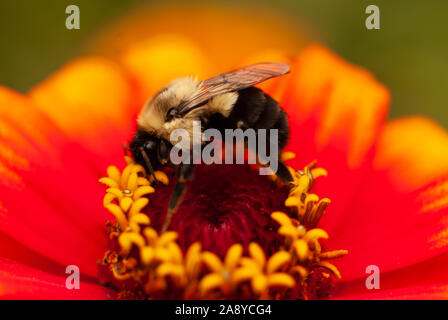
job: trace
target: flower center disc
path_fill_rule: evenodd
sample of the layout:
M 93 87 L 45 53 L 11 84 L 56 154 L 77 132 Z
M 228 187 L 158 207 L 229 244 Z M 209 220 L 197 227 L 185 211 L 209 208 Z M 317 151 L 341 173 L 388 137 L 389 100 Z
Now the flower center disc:
M 274 211 L 282 211 L 287 210 L 283 204 L 288 195 L 287 188 L 278 186 L 266 176 L 259 175 L 258 169 L 254 169 L 247 165 L 197 165 L 194 180 L 188 185 L 188 189 L 182 202 L 174 215 L 169 228 L 178 232 L 180 244 L 184 250 L 195 241 L 201 242 L 204 249 L 211 251 L 222 257 L 233 243 L 241 243 L 245 248 L 252 241 L 259 243 L 269 255 L 271 250 L 275 250 L 276 242 L 279 238 L 275 231 L 275 223 L 269 216 Z M 167 207 L 176 179 L 171 178 L 168 186 L 157 186 L 157 197 L 151 197 L 146 210 L 155 228 L 160 230 L 166 214 Z
M 108 176 L 99 180 L 108 187 L 102 203 L 116 217 L 115 221 L 106 223 L 110 245 L 99 265 L 100 281 L 117 289 L 117 298 L 157 299 L 176 298 L 243 298 L 308 299 L 327 297 L 332 284 L 332 275 L 340 280 L 341 275 L 335 266 L 327 261 L 347 255 L 347 250 L 325 251 L 320 241 L 329 237 L 326 231 L 316 227 L 327 206 L 331 201 L 327 198 L 320 198 L 310 191 L 316 177 L 327 175 L 325 168 L 315 168 L 315 162 L 299 171 L 289 168 L 293 178 L 291 189 L 278 186 L 275 177 L 260 176 L 258 171 L 247 165 L 200 165 L 196 167 L 196 178 L 189 182 L 185 198 L 174 215 L 169 230 L 165 232 L 157 232 L 164 223 L 168 205 L 176 182 L 173 171 L 168 172 L 171 178 L 159 171 L 153 173 L 161 183 L 153 188 L 150 184 L 153 178 L 147 176 L 142 166 L 134 163 L 132 159 L 125 158 L 128 164 L 122 172 L 114 166 L 107 167 Z M 283 161 L 288 154 L 282 156 Z

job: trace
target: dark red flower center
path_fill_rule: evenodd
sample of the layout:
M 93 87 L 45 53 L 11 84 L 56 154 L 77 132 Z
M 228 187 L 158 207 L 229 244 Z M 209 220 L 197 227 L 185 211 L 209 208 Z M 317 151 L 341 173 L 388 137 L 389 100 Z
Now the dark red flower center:
M 115 222 L 106 224 L 110 245 L 100 264 L 100 280 L 117 289 L 119 298 L 150 298 L 155 299 L 178 298 L 249 298 L 302 299 L 321 298 L 327 296 L 332 284 L 332 275 L 341 278 L 338 269 L 327 261 L 347 254 L 346 249 L 324 252 L 319 240 L 328 238 L 328 234 L 316 226 L 330 200 L 309 192 L 315 178 L 327 174 L 323 168 L 315 168 L 315 162 L 300 171 L 290 169 L 293 176 L 292 188 L 281 187 L 272 177 L 261 176 L 258 170 L 248 165 L 196 165 L 195 178 L 190 182 L 184 198 L 171 220 L 170 229 L 161 233 L 176 180 L 174 170 L 168 169 L 166 173 L 156 172 L 157 180 L 164 182 L 150 187 L 152 177 L 147 175 L 143 167 L 128 159 L 126 168 L 120 173 L 119 169 L 113 166 L 108 167 L 108 176 L 99 180 L 109 187 L 103 200 L 104 206 L 116 217 Z
M 173 218 L 169 229 L 178 231 L 180 245 L 184 250 L 195 241 L 200 241 L 204 249 L 211 251 L 222 257 L 233 243 L 240 243 L 246 248 L 249 243 L 254 241 L 260 244 L 269 255 L 278 245 L 278 236 L 275 231 L 276 223 L 270 218 L 270 214 L 275 211 L 285 211 L 284 202 L 288 194 L 287 188 L 279 186 L 266 176 L 261 176 L 258 171 L 247 165 L 198 165 L 195 172 L 195 179 L 189 184 L 187 193 Z M 151 223 L 156 229 L 160 229 L 164 220 L 170 196 L 174 187 L 175 179 L 170 176 L 170 184 L 166 186 L 156 186 L 156 197 L 151 197 L 146 210 L 151 219 Z

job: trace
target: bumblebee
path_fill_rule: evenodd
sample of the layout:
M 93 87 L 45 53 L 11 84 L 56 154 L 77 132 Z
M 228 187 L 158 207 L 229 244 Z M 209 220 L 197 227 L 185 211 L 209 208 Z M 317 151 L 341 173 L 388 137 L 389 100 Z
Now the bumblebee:
M 213 128 L 222 132 L 226 129 L 278 129 L 278 158 L 289 139 L 289 128 L 286 114 L 275 100 L 254 85 L 289 72 L 289 65 L 282 63 L 259 63 L 234 70 L 203 81 L 199 81 L 190 77 L 175 79 L 146 102 L 137 119 L 137 132 L 129 145 L 129 149 L 135 161 L 146 169 L 154 178 L 157 183 L 154 171 L 167 165 L 174 166 L 170 159 L 170 153 L 173 147 L 169 137 L 175 129 L 185 129 L 192 135 L 193 121 L 200 121 L 203 125 L 201 129 Z M 191 181 L 194 175 L 194 163 L 181 163 L 177 166 L 176 173 L 177 181 L 168 206 L 168 211 L 162 228 L 162 232 L 166 231 L 169 225 L 173 214 L 181 202 L 186 190 L 186 182 Z M 287 168 L 279 159 L 278 164 L 277 175 L 286 186 L 292 181 L 292 176 Z

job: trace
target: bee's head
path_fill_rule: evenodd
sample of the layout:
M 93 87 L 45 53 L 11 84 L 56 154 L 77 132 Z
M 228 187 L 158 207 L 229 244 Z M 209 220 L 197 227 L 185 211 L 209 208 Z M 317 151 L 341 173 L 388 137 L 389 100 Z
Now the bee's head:
M 199 82 L 193 78 L 189 77 L 174 79 L 172 82 L 161 90 L 146 102 L 137 120 L 139 126 L 149 132 L 157 133 L 157 135 L 169 140 L 169 134 L 174 126 L 175 128 L 173 111 L 178 108 L 181 103 L 188 101 L 193 97 L 197 95 L 199 91 Z M 189 114 L 188 117 L 194 117 L 194 114 Z
M 141 129 L 138 129 L 134 137 L 130 143 L 129 148 L 135 162 L 143 166 L 147 172 L 151 172 L 151 167 L 150 169 L 147 161 L 148 159 L 153 170 L 157 170 L 160 166 L 159 155 L 158 156 L 159 150 L 160 138 Z M 147 159 L 144 158 L 147 157 Z

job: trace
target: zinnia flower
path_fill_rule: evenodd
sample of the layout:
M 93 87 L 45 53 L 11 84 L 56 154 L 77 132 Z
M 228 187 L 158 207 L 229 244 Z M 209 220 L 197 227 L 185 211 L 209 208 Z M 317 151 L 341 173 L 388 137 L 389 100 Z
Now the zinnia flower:
M 192 44 L 167 46 L 159 37 L 132 46 L 117 63 L 106 58 L 88 57 L 72 61 L 25 95 L 0 87 L 0 294 L 2 298 L 67 298 L 94 299 L 119 298 L 327 298 L 446 298 L 448 275 L 445 271 L 448 243 L 447 221 L 448 213 L 448 133 L 434 122 L 422 117 L 410 117 L 385 122 L 390 94 L 369 72 L 346 62 L 321 45 L 312 44 L 290 59 L 275 50 L 242 61 L 239 65 L 261 59 L 288 62 L 291 66 L 292 74 L 261 84 L 264 90 L 278 100 L 289 116 L 291 139 L 284 156 L 295 178 L 291 192 L 246 165 L 200 165 L 183 203 L 174 217 L 169 232 L 159 234 L 173 182 L 171 170 L 156 173 L 163 183 L 155 186 L 142 168 L 129 159 L 124 163 L 121 145 L 132 137 L 136 115 L 144 99 L 161 87 L 153 68 L 174 76 L 179 64 L 209 66 L 201 76 L 221 69 L 207 60 L 206 54 Z M 370 290 L 365 287 L 366 267 L 376 265 L 381 271 L 381 290 Z M 66 288 L 66 268 L 69 264 L 78 266 L 81 273 L 79 290 Z

